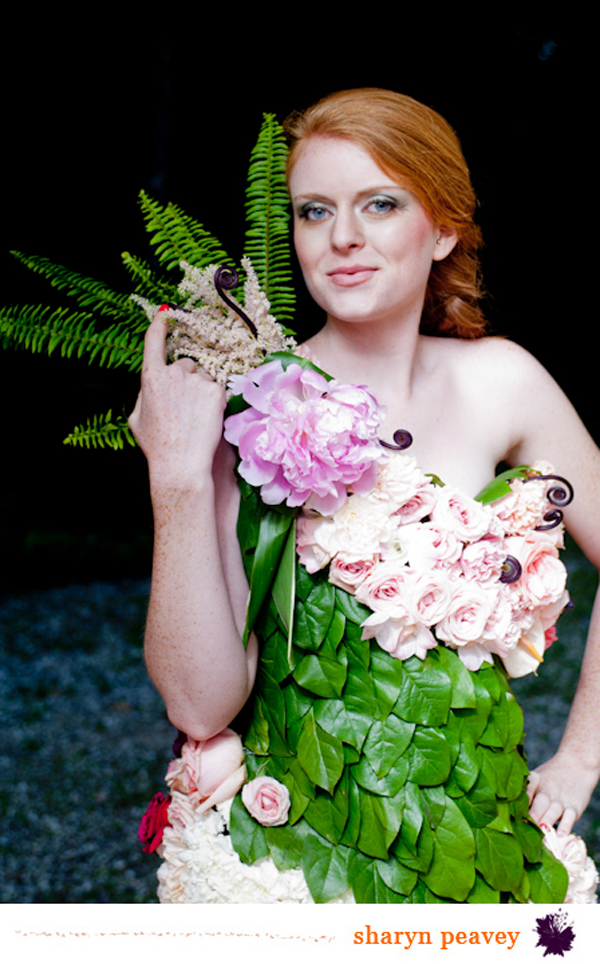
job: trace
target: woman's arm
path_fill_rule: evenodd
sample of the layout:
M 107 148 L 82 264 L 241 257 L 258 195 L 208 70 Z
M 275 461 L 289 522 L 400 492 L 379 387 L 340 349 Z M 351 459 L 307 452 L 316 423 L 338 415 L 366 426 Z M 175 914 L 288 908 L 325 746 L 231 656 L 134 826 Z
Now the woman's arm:
M 166 323 L 164 314 L 157 313 L 147 332 L 140 395 L 130 419 L 131 428 L 148 459 L 155 531 L 152 584 L 145 638 L 146 663 L 151 677 L 165 700 L 172 723 L 192 738 L 207 739 L 228 725 L 246 701 L 253 685 L 256 662 L 256 640 L 252 638 L 245 652 L 241 639 L 248 590 L 236 537 L 236 523 L 238 491 L 233 472 L 233 454 L 221 437 L 225 397 L 222 389 L 187 358 L 168 366 L 165 362 Z
M 516 442 L 509 456 L 511 464 L 530 463 L 538 458 L 549 459 L 557 473 L 570 481 L 575 491 L 574 501 L 565 511 L 565 522 L 568 530 L 594 566 L 600 569 L 600 453 L 566 396 L 542 367 L 524 351 L 506 342 L 501 354 L 511 368 L 513 403 L 511 407 Z M 596 597 L 579 681 L 566 728 L 557 753 L 547 762 L 532 772 L 529 788 L 532 818 L 551 827 L 557 822 L 560 832 L 569 833 L 575 820 L 583 814 L 600 776 L 600 596 Z

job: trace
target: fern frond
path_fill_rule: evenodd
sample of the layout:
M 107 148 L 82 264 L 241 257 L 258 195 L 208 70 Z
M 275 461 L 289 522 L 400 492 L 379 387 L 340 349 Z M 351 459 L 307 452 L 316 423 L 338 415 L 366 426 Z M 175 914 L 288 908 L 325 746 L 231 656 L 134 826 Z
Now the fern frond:
M 89 419 L 85 425 L 78 426 L 63 440 L 63 444 L 75 446 L 99 448 L 109 447 L 115 450 L 123 449 L 125 441 L 132 446 L 137 445 L 129 427 L 127 418 L 124 414 L 113 419 L 111 410 L 104 415 L 96 415 Z
M 44 257 L 27 255 L 18 251 L 12 251 L 13 256 L 35 272 L 45 276 L 56 289 L 66 291 L 67 295 L 74 297 L 82 308 L 95 308 L 103 315 L 111 317 L 133 317 L 132 307 L 129 295 L 116 292 L 103 283 L 95 279 L 82 275 L 63 266 L 55 263 Z
M 196 267 L 201 268 L 211 263 L 221 264 L 232 267 L 233 263 L 224 250 L 218 240 L 205 229 L 199 222 L 187 215 L 177 206 L 171 203 L 164 206 L 153 200 L 142 190 L 139 195 L 140 204 L 146 225 L 146 229 L 151 236 L 150 242 L 156 249 L 156 253 L 160 263 L 169 269 L 177 267 L 183 259 Z
M 16 306 L 0 309 L 0 334 L 5 342 L 37 352 L 45 352 L 50 356 L 58 347 L 62 356 L 88 357 L 89 362 L 96 360 L 99 364 L 114 368 L 123 365 L 135 372 L 141 369 L 143 354 L 143 333 L 147 327 L 147 320 L 138 321 L 136 330 L 125 324 L 117 324 L 98 332 L 91 314 L 84 312 L 73 312 L 66 308 L 53 309 L 41 306 Z
M 166 301 L 176 301 L 177 285 L 163 276 L 158 276 L 153 270 L 148 263 L 128 252 L 122 252 L 121 257 L 125 266 L 135 283 L 135 293 L 155 302 L 162 303 Z
M 289 227 L 290 209 L 285 174 L 287 147 L 282 127 L 277 122 L 274 114 L 265 114 L 257 142 L 251 154 L 246 193 L 246 212 L 247 224 L 244 254 L 249 257 L 270 302 L 273 315 L 283 324 L 292 321 L 295 296 L 291 283 L 292 279 L 290 256 Z

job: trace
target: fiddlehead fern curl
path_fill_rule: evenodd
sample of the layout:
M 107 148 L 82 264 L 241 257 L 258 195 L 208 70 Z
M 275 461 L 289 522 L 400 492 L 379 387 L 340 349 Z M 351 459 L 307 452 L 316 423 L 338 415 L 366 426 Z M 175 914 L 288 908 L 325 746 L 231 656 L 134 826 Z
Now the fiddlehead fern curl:
M 220 266 L 216 271 L 213 278 L 215 286 L 219 295 L 225 303 L 235 311 L 248 327 L 255 338 L 257 337 L 258 333 L 255 325 L 242 309 L 225 294 L 223 289 L 229 290 L 237 286 L 238 282 L 238 276 L 235 270 L 222 266 Z
M 543 531 L 552 529 L 559 525 L 563 519 L 563 513 L 561 509 L 569 504 L 573 500 L 574 494 L 572 486 L 565 478 L 555 475 L 534 475 L 521 480 L 524 482 L 537 481 L 552 481 L 557 483 L 549 488 L 547 494 L 547 498 L 551 505 L 559 507 L 549 511 L 544 516 L 545 524 L 541 524 L 536 527 L 536 531 Z
M 387 442 L 383 440 L 380 440 L 380 444 L 386 448 L 396 451 L 401 451 L 406 449 L 412 445 L 413 439 L 411 433 L 406 430 L 400 429 L 394 432 L 393 437 L 393 443 Z

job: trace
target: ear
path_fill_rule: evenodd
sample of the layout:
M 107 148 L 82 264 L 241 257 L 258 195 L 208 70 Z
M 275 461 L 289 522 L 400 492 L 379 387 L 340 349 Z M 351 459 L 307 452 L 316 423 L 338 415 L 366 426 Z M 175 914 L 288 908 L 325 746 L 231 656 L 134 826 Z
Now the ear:
M 436 241 L 432 258 L 435 261 L 440 261 L 444 259 L 451 253 L 457 242 L 458 238 L 457 233 L 454 229 L 446 228 L 438 228 Z

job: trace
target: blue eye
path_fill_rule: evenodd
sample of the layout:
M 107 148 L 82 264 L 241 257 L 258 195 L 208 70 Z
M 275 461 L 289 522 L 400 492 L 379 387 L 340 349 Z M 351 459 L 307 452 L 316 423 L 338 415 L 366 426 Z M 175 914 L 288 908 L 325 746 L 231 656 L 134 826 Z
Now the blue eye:
M 313 203 L 306 203 L 301 209 L 299 213 L 299 217 L 312 222 L 317 222 L 325 220 L 330 214 L 328 209 L 320 205 Z
M 384 215 L 389 213 L 393 210 L 398 207 L 398 203 L 395 199 L 387 197 L 378 197 L 371 200 L 367 205 L 366 210 L 377 215 Z

